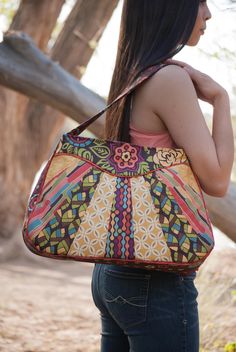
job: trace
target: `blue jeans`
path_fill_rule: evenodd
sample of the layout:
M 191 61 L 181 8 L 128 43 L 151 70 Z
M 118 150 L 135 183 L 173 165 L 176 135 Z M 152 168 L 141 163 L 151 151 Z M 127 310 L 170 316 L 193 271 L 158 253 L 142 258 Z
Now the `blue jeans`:
M 182 276 L 177 274 L 154 271 L 118 266 L 114 265 L 96 264 L 93 271 L 92 286 L 92 293 L 95 304 L 100 311 L 102 327 L 101 352 L 199 352 L 199 331 L 198 308 L 196 299 L 198 294 L 197 290 L 194 284 L 195 273 L 186 276 Z

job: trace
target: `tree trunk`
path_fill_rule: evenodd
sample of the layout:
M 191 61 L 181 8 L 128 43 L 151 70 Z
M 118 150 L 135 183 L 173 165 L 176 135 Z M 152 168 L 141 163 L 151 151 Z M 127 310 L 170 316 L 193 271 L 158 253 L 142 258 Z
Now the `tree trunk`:
M 23 96 L 2 88 L 0 91 L 0 100 L 2 125 L 4 129 L 0 143 L 1 150 L 0 163 L 1 164 L 0 175 L 1 186 L 0 193 L 1 198 L 0 213 L 0 218 L 2 225 L 0 231 L 0 244 L 3 244 L 3 239 L 13 237 L 12 242 L 14 246 L 14 236 L 17 233 L 19 239 L 19 231 L 21 228 L 26 203 L 34 176 L 40 165 L 47 155 L 50 148 L 51 141 L 55 139 L 55 135 L 63 124 L 64 118 L 57 112 L 50 108 L 46 108 L 42 105 Z M 17 29 L 25 32 L 30 35 L 41 50 L 46 51 L 48 42 L 63 4 L 64 0 L 39 1 L 23 0 L 10 27 L 11 30 Z M 83 5 L 89 1 L 83 0 L 78 0 L 70 16 L 70 19 L 75 8 L 77 12 L 73 24 L 74 28 L 79 25 L 76 21 L 78 20 L 78 12 L 83 16 L 89 16 L 83 20 L 84 28 L 90 41 L 95 37 L 99 38 L 112 12 L 117 1 L 107 1 L 100 2 L 100 12 L 98 2 L 94 0 L 90 0 L 88 4 L 93 5 L 93 11 L 89 13 L 82 13 Z M 76 40 L 77 44 L 71 50 L 68 46 L 65 52 L 62 46 L 58 53 L 58 58 L 52 51 L 51 55 L 61 62 L 64 56 L 69 61 L 70 54 L 74 52 L 73 61 L 82 41 Z M 87 55 L 81 55 L 82 61 L 78 55 L 76 65 L 86 65 L 95 47 L 87 46 Z M 67 21 L 66 25 L 59 38 L 64 38 L 63 33 L 65 30 L 69 38 L 72 33 L 69 31 L 73 29 L 71 21 Z M 16 247 L 13 246 L 14 252 L 10 253 L 9 246 L 7 242 L 7 251 L 5 246 L 6 256 L 15 256 Z M 106 6 L 105 19 L 102 18 L 103 14 L 104 6 Z M 102 29 L 98 35 L 100 24 Z M 28 55 L 23 51 L 23 57 Z M 95 17 L 94 9 L 96 9 L 96 15 Z M 92 24 L 95 18 L 95 22 L 92 26 Z
M 24 213 L 24 204 L 32 182 L 35 165 L 31 152 L 31 142 L 25 133 L 27 126 L 27 122 L 24 117 L 27 109 L 28 98 L 3 88 L 0 88 L 1 118 L 1 126 L 3 126 L 1 133 L 0 147 L 1 151 L 0 158 L 0 182 L 1 186 L 0 191 L 0 221 L 1 225 L 0 232 L 0 239 L 12 237 L 20 226 L 20 222 Z M 11 25 L 10 29 L 20 29 L 29 33 L 40 48 L 44 50 L 63 4 L 65 0 L 52 0 L 49 4 L 48 0 L 36 1 L 23 0 L 20 5 Z M 46 15 L 50 12 L 50 18 Z
M 34 41 L 40 49 L 45 51 L 52 32 L 55 26 L 58 17 L 60 13 L 65 0 L 51 0 L 50 2 L 46 0 L 37 1 L 29 0 L 21 0 L 20 5 L 14 17 L 10 26 L 9 30 L 23 31 L 33 38 Z
M 86 67 L 94 51 L 103 32 L 106 27 L 107 23 L 119 1 L 120 0 L 104 0 L 100 1 L 94 0 L 85 0 L 75 4 L 74 8 L 67 20 L 52 50 L 51 55 L 52 60 L 57 61 L 64 68 L 79 79 L 81 78 Z
M 105 0 L 101 1 L 93 0 L 78 0 L 75 4 L 67 20 L 50 53 L 50 57 L 68 71 L 79 79 L 81 78 L 82 74 L 80 67 L 86 67 L 107 24 L 119 0 Z M 41 148 L 39 156 L 41 163 L 48 155 L 49 147 L 55 140 L 64 122 L 65 116 L 59 111 L 44 105 L 38 101 L 30 101 L 26 115 L 27 121 L 35 121 L 36 125 L 36 135 L 33 139 L 37 138 L 47 141 L 43 150 Z M 66 90 L 70 94 L 70 89 L 71 85 L 68 81 L 68 88 L 63 91 L 60 86 L 61 82 L 57 85 L 62 96 L 58 97 L 57 103 L 61 103 L 64 99 Z M 88 110 L 86 107 L 85 114 L 82 110 L 80 117 L 80 121 L 86 117 L 88 113 L 93 114 L 94 110 Z M 72 94 L 71 97 L 74 101 L 71 105 L 72 111 L 74 104 L 78 104 L 79 97 Z M 38 134 L 38 123 L 46 127 L 42 133 Z M 96 102 L 102 104 L 101 99 L 97 95 Z M 59 109 L 67 115 L 71 117 L 71 113 Z M 79 32 L 81 37 L 77 36 Z M 100 128 L 103 126 L 100 123 Z M 86 33 L 86 38 L 84 33 Z M 33 132 L 31 128 L 31 133 Z

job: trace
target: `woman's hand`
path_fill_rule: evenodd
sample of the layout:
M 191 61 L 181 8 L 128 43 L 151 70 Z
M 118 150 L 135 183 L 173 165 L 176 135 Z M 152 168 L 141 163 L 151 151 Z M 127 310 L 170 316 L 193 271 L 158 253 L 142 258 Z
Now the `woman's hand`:
M 181 61 L 169 59 L 165 62 L 169 64 L 174 64 L 179 66 L 183 68 L 189 75 L 195 87 L 198 98 L 212 105 L 214 105 L 217 98 L 218 98 L 223 95 L 227 94 L 226 90 L 209 76 L 195 69 L 191 66 Z

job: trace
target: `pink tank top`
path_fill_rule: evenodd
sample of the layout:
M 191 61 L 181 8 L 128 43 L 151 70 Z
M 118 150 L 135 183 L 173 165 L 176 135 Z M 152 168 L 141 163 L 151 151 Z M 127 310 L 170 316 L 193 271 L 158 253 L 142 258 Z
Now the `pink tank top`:
M 153 133 L 145 133 L 136 129 L 132 124 L 131 122 L 130 124 L 130 129 L 129 134 L 130 132 L 131 143 L 134 144 L 142 146 L 153 147 L 161 147 L 172 148 L 176 148 L 176 146 L 173 140 L 168 131 L 167 132 Z
M 151 147 L 158 147 L 175 148 L 177 147 L 173 140 L 168 131 L 164 132 L 156 133 L 146 133 L 136 129 L 130 121 L 129 130 L 130 138 L 130 142 L 137 145 Z M 131 115 L 133 104 L 133 96 L 131 96 L 130 109 L 130 115 Z

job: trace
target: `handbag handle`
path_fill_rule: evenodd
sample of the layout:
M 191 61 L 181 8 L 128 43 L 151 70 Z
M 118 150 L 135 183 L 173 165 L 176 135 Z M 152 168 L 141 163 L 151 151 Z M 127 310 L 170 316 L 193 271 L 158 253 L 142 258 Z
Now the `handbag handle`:
M 134 89 L 140 85 L 146 80 L 156 73 L 158 71 L 165 66 L 169 65 L 167 64 L 157 64 L 159 65 L 154 65 L 149 67 L 141 73 L 141 75 L 128 87 L 124 90 L 122 92 L 119 96 L 108 105 L 102 110 L 95 115 L 84 122 L 70 132 L 69 134 L 76 136 L 83 132 L 86 128 L 96 120 L 106 111 L 114 104 L 124 97 L 131 93 Z

